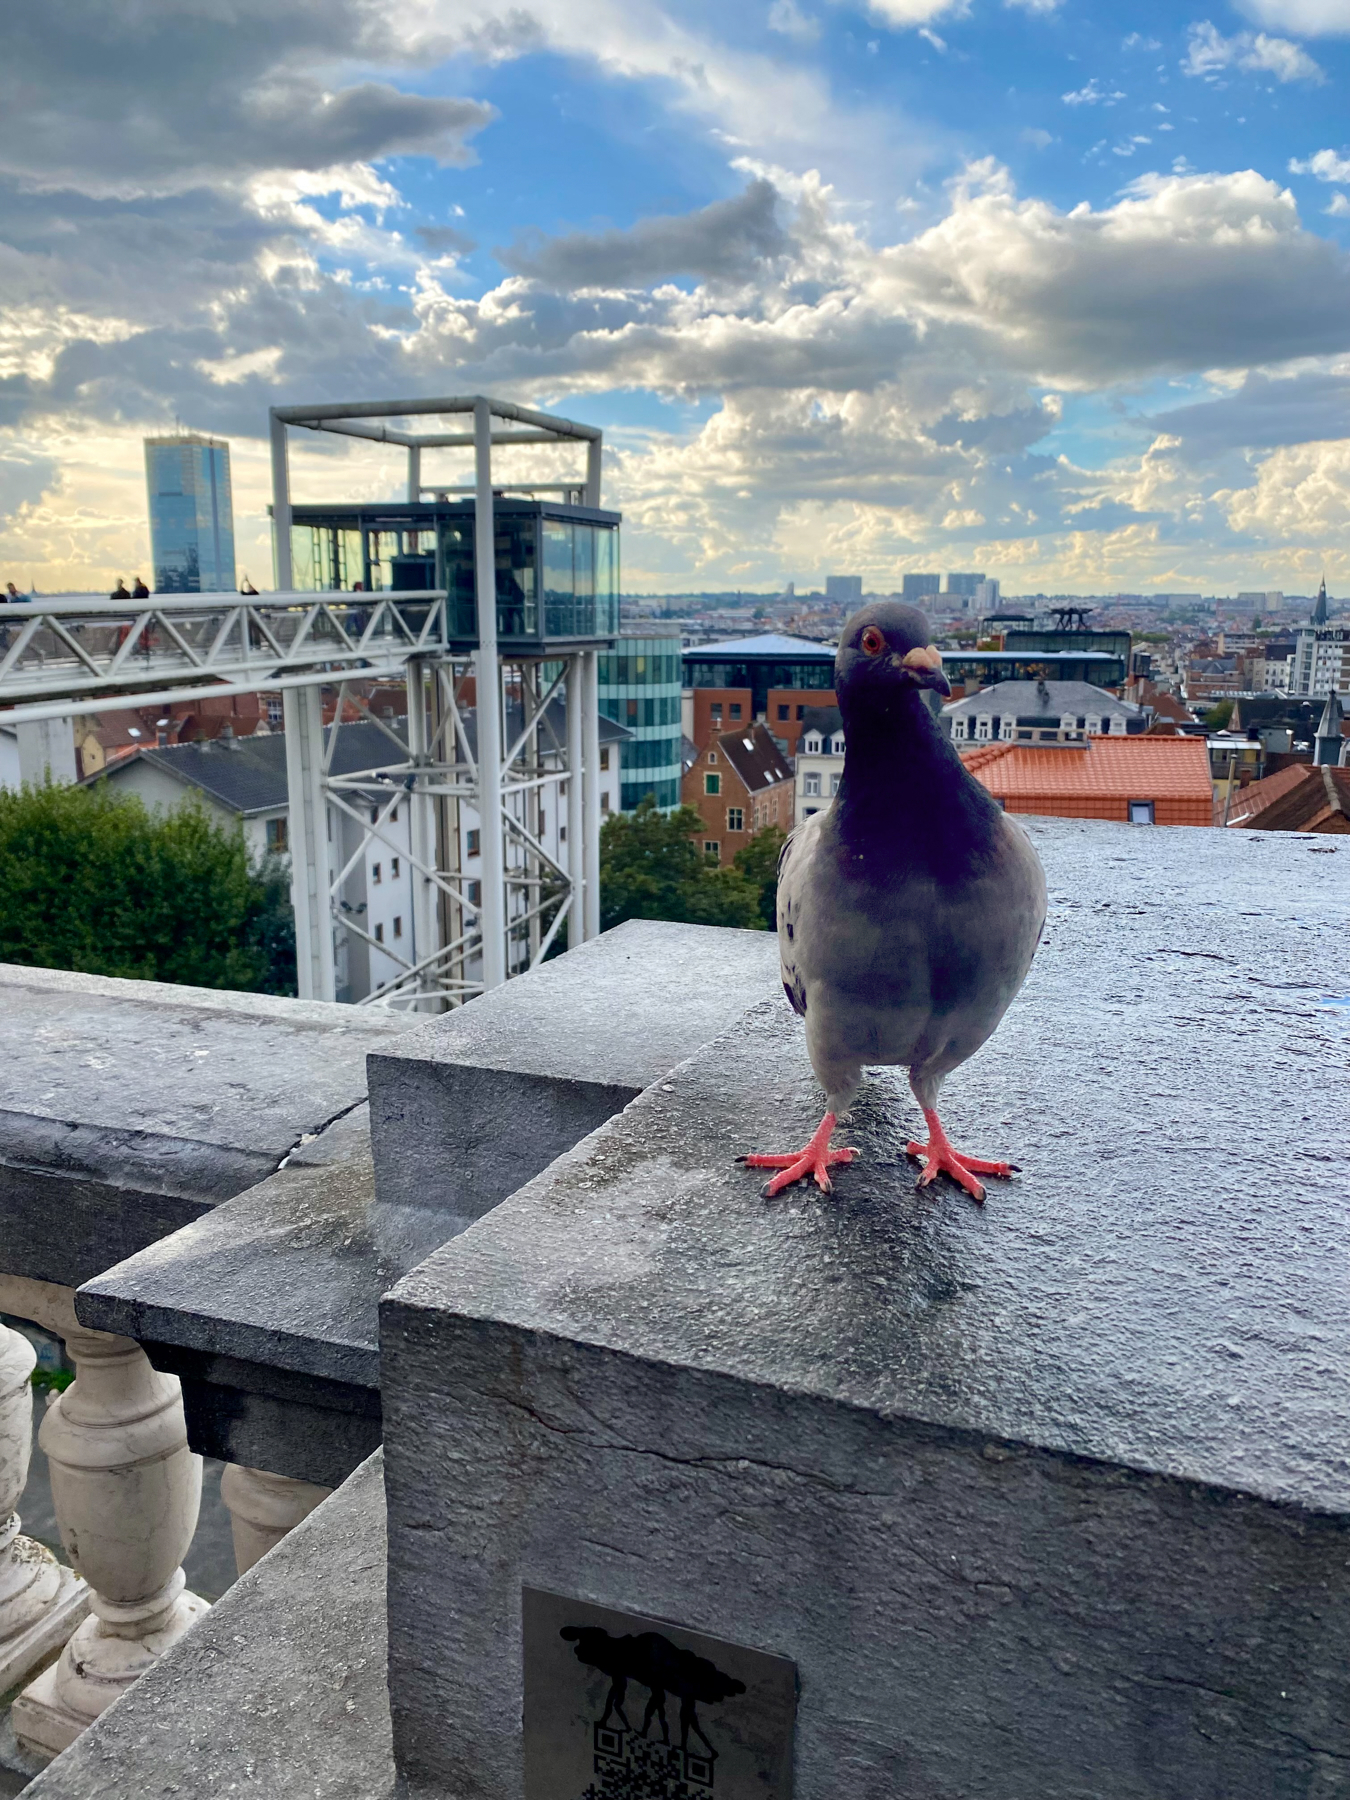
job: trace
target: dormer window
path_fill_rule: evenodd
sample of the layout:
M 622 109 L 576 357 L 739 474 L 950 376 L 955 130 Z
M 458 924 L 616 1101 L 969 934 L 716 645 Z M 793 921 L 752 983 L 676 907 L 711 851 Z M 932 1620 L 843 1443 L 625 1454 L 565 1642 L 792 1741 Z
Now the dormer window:
M 835 736 L 832 741 L 832 750 L 835 755 L 843 755 L 845 752 L 845 741 L 843 735 L 841 734 Z
M 805 744 L 806 753 L 810 755 L 818 755 L 821 751 L 821 741 L 820 737 L 812 735 L 807 737 Z

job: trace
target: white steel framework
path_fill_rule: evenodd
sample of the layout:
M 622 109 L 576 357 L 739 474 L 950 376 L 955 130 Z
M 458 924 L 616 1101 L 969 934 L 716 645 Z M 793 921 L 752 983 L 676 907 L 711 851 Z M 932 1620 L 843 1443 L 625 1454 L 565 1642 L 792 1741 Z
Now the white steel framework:
M 602 436 L 598 429 L 481 396 L 274 408 L 270 414 L 277 591 L 266 596 L 162 595 L 128 603 L 87 596 L 9 606 L 0 615 L 0 704 L 8 721 L 23 724 L 118 706 L 279 689 L 283 696 L 299 992 L 303 997 L 336 998 L 335 930 L 374 944 L 342 894 L 368 843 L 391 844 L 387 824 L 395 806 L 407 803 L 413 890 L 412 942 L 406 952 L 379 945 L 399 971 L 364 997 L 363 1003 L 433 1010 L 459 1002 L 542 960 L 565 928 L 573 944 L 599 933 L 599 782 L 597 643 L 574 643 L 526 656 L 498 642 L 493 498 L 500 493 L 560 492 L 584 507 L 599 507 Z M 472 491 L 475 501 L 476 651 L 451 648 L 443 592 L 321 593 L 293 591 L 288 433 L 292 427 L 334 432 L 406 449 L 408 500 Z M 492 468 L 497 447 L 572 442 L 586 445 L 585 476 L 565 483 L 504 483 Z M 391 740 L 388 760 L 354 772 L 334 773 L 334 750 L 352 711 Z M 398 678 L 407 684 L 407 743 L 351 691 L 354 683 Z M 476 475 L 471 490 L 422 483 L 423 449 L 473 448 Z M 546 851 L 538 824 L 541 798 L 548 793 L 567 822 L 567 866 Z M 462 854 L 466 815 L 477 820 L 482 872 L 472 875 Z M 464 414 L 469 429 L 415 431 L 407 420 Z M 338 689 L 333 724 L 324 737 L 324 687 Z M 566 732 L 552 730 L 551 702 L 565 696 Z M 464 705 L 471 678 L 476 704 Z

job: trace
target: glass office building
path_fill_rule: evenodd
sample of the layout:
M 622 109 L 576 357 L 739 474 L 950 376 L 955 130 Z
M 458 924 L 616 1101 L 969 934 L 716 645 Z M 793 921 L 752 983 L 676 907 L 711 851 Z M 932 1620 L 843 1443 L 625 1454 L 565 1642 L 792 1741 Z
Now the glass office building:
M 613 651 L 598 656 L 598 693 L 600 713 L 631 730 L 633 738 L 621 745 L 621 808 L 630 812 L 650 793 L 658 807 L 671 808 L 679 804 L 681 781 L 681 698 L 683 667 L 679 627 L 663 632 L 651 626 L 639 632 L 621 634 Z
M 187 433 L 144 440 L 155 592 L 235 592 L 236 584 L 229 446 L 223 441 Z

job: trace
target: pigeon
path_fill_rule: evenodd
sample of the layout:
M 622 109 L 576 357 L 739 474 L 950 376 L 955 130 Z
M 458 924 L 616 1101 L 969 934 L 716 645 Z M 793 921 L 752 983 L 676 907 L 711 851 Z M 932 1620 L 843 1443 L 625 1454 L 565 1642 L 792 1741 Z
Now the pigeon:
M 977 1201 L 985 1199 L 979 1176 L 1010 1177 L 1016 1165 L 956 1152 L 935 1110 L 941 1081 L 979 1048 L 995 1029 L 1027 976 L 1045 919 L 1046 879 L 1031 840 L 967 771 L 926 703 L 925 690 L 951 694 L 925 616 L 914 608 L 887 600 L 862 608 L 842 628 L 834 681 L 845 728 L 846 756 L 833 805 L 809 817 L 788 836 L 779 863 L 777 916 L 783 989 L 805 1021 L 808 1054 L 828 1102 L 819 1127 L 800 1152 L 744 1156 L 749 1167 L 778 1170 L 763 1190 L 767 1198 L 808 1177 L 829 1193 L 831 1167 L 855 1160 L 857 1149 L 830 1146 L 834 1129 L 855 1098 L 865 1066 L 904 1066 L 927 1125 L 927 1141 L 907 1143 L 907 1154 L 921 1161 L 920 1188 L 946 1174 Z

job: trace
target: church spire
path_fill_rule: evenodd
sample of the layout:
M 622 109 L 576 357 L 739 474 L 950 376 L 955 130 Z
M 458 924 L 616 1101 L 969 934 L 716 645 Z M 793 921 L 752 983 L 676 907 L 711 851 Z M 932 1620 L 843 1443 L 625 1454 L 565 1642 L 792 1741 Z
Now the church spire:
M 1323 574 L 1316 601 L 1311 617 L 1311 623 L 1316 626 L 1321 626 L 1327 624 L 1327 598 L 1325 577 Z

